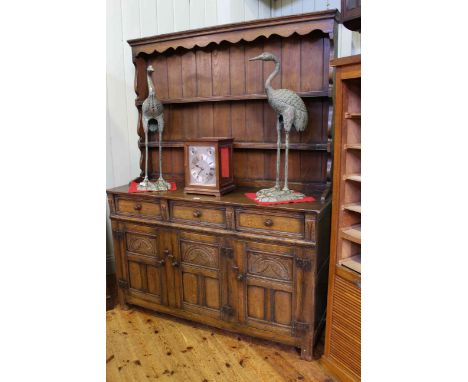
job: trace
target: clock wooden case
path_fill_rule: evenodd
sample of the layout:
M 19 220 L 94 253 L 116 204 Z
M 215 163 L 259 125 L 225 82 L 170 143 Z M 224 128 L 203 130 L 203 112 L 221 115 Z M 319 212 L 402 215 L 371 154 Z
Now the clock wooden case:
M 185 184 L 184 192 L 219 196 L 235 189 L 234 181 L 232 160 L 233 154 L 233 138 L 222 138 L 208 137 L 190 140 L 184 143 Z
M 170 192 L 129 193 L 127 185 L 108 190 L 108 195 L 113 233 L 119 301 L 122 307 L 139 306 L 232 331 L 300 347 L 302 358 L 312 360 L 313 348 L 324 327 L 329 246 L 331 201 L 329 197 L 331 163 L 330 146 L 332 112 L 330 59 L 334 57 L 334 40 L 337 24 L 337 11 L 329 10 L 179 32 L 129 41 L 136 70 L 135 77 L 136 104 L 139 114 L 137 129 L 140 140 L 142 172 L 145 164 L 144 133 L 141 122 L 141 106 L 148 93 L 146 69 L 150 63 L 155 70 L 153 76 L 156 92 L 164 104 L 165 126 L 163 148 L 163 171 L 165 179 L 177 182 L 178 189 Z M 264 82 L 273 69 L 272 62 L 252 62 L 247 60 L 266 51 L 282 58 L 281 74 L 273 80 L 273 87 L 291 89 L 302 97 L 309 113 L 308 127 L 303 133 L 293 132 L 290 137 L 289 176 L 291 188 L 315 197 L 315 202 L 264 206 L 258 205 L 243 194 L 275 185 L 276 118 L 264 91 Z M 187 139 L 201 137 L 234 137 L 229 175 L 233 176 L 237 189 L 222 196 L 185 194 L 185 175 L 184 143 Z M 151 179 L 158 178 L 158 135 L 150 132 L 148 166 Z

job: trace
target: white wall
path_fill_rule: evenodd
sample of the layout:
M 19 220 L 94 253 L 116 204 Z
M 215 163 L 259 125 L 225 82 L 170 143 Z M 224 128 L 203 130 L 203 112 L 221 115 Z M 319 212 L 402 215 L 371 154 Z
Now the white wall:
M 106 152 L 107 158 L 106 187 L 109 188 L 125 184 L 140 174 L 139 161 L 138 138 L 136 130 L 137 112 L 134 102 L 136 96 L 134 90 L 134 70 L 130 47 L 126 41 L 130 39 L 233 22 L 239 22 L 254 19 L 271 17 L 336 8 L 340 9 L 341 0 L 164 0 L 107 0 L 107 39 L 106 43 L 107 55 L 107 129 Z M 347 56 L 360 49 L 360 37 L 340 25 L 339 34 L 338 56 Z M 111 258 L 110 227 L 108 218 L 106 220 L 108 244 L 107 258 Z

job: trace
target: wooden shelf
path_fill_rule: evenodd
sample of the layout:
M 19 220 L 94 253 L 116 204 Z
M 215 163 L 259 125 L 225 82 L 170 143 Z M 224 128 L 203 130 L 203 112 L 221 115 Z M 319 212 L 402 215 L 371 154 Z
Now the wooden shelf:
M 216 102 L 243 101 L 258 100 L 267 100 L 267 94 L 244 94 L 242 95 L 228 95 L 220 96 L 198 97 L 179 98 L 163 99 L 159 100 L 164 104 L 180 104 L 193 103 Z M 329 89 L 327 90 L 314 91 L 302 92 L 297 92 L 298 95 L 303 98 L 327 98 L 331 97 L 331 90 Z M 136 106 L 141 106 L 143 101 L 137 99 L 135 102 Z
M 345 119 L 361 119 L 361 113 L 352 113 L 346 112 L 345 115 Z
M 289 147 L 291 151 L 292 150 L 313 151 L 329 151 L 330 147 L 330 143 L 290 143 Z M 276 150 L 277 148 L 276 143 L 252 142 L 235 142 L 233 146 L 236 149 L 256 149 L 260 150 L 264 149 L 271 150 Z M 162 148 L 184 148 L 184 142 L 182 141 L 162 141 Z M 148 148 L 158 148 L 158 141 L 154 142 L 148 142 Z M 144 149 L 144 142 L 139 140 L 139 147 Z M 285 148 L 284 144 L 282 144 L 281 149 Z
M 346 210 L 352 211 L 354 212 L 361 213 L 361 204 L 359 203 L 351 203 L 343 205 L 343 209 Z
M 361 150 L 361 143 L 356 143 L 354 144 L 345 144 L 344 147 L 346 149 L 350 149 Z
M 360 274 L 361 274 L 361 256 L 362 255 L 358 254 L 353 256 L 339 261 L 339 264 L 342 266 L 352 270 Z
M 358 225 L 354 225 L 350 227 L 346 227 L 341 229 L 341 237 L 348 240 L 358 244 L 361 244 L 361 226 L 359 223 Z
M 361 182 L 361 174 L 345 174 L 344 176 L 344 180 L 349 180 L 359 182 Z

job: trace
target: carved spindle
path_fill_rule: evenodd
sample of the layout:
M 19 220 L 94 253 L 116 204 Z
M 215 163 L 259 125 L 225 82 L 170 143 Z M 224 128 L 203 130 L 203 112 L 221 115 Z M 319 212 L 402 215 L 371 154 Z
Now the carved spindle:
M 162 219 L 166 221 L 170 220 L 169 219 L 169 214 L 168 201 L 165 199 L 161 199 L 160 202 L 161 211 Z
M 316 241 L 315 229 L 316 227 L 316 220 L 314 215 L 308 214 L 307 214 L 305 218 L 305 239 L 314 242 Z
M 234 210 L 232 207 L 228 207 L 227 209 L 226 207 L 226 223 L 227 229 L 233 230 L 235 226 L 235 217 Z

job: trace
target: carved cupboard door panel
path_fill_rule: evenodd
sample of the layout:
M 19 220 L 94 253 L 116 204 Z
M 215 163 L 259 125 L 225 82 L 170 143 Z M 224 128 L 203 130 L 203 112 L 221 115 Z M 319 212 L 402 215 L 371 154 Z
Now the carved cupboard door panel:
M 146 226 L 125 223 L 123 226 L 123 245 L 124 249 L 122 266 L 123 268 L 123 273 L 126 277 L 128 293 L 155 303 L 162 304 L 167 304 L 167 298 L 166 277 L 164 269 L 165 260 L 161 254 L 160 245 L 161 234 L 158 229 Z
M 181 231 L 177 235 L 176 241 L 177 245 L 177 256 L 181 263 L 175 274 L 176 289 L 179 307 L 186 310 L 220 319 L 229 319 L 232 315 L 233 308 L 227 304 L 227 281 L 225 276 L 226 266 L 226 255 L 230 253 L 225 246 L 224 239 L 214 236 Z
M 245 324 L 263 330 L 270 331 L 289 337 L 294 333 L 293 329 L 301 308 L 297 303 L 297 288 L 296 284 L 298 273 L 295 263 L 298 249 L 294 247 L 268 244 L 247 241 L 243 243 L 242 251 L 236 251 L 236 258 L 234 268 L 237 272 L 237 277 L 239 292 L 239 306 L 243 306 L 239 319 Z

